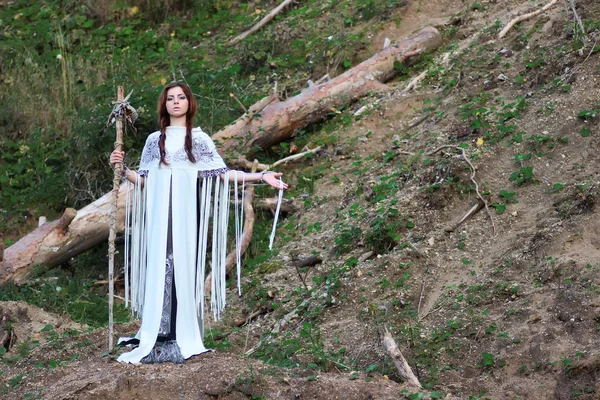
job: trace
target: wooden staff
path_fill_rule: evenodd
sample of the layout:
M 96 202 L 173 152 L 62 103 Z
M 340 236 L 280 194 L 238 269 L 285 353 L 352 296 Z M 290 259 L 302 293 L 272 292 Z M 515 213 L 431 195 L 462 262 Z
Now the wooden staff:
M 116 215 L 119 190 L 122 168 L 122 163 L 117 163 L 114 169 L 112 197 L 109 224 L 110 222 L 109 239 L 109 248 L 108 252 L 109 262 L 108 280 L 109 288 L 109 301 L 108 306 L 109 310 L 108 333 L 108 351 L 112 352 L 114 348 L 113 341 L 113 337 L 114 323 L 113 319 L 114 297 L 114 267 L 115 249 L 116 227 Z M 123 117 L 120 112 L 116 117 L 116 140 L 114 144 L 114 149 L 118 151 L 122 151 L 123 139 Z M 123 102 L 124 98 L 124 91 L 122 86 L 118 86 L 117 104 Z

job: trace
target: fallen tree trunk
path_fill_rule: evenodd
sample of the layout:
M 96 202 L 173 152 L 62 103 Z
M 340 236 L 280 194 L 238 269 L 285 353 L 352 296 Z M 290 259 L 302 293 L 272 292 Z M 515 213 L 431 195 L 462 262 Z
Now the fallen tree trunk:
M 4 251 L 3 258 L 0 258 L 0 284 L 8 280 L 12 280 L 18 283 L 24 280 L 35 265 L 43 265 L 49 268 L 59 265 L 107 240 L 109 232 L 109 218 L 112 194 L 108 193 L 94 202 L 78 211 L 70 208 L 57 220 L 44 223 Z M 117 215 L 117 232 L 122 233 L 124 229 L 126 186 L 121 184 L 118 200 Z M 257 206 L 264 209 L 275 210 L 277 198 L 257 199 Z M 290 199 L 284 199 L 281 210 L 285 212 L 295 212 L 300 206 Z M 227 259 L 228 266 L 233 264 L 233 260 Z M 246 207 L 246 216 L 250 214 Z M 243 238 L 249 242 L 250 237 Z
M 438 30 L 428 26 L 415 35 L 394 46 L 389 47 L 339 76 L 321 84 L 308 88 L 298 95 L 283 101 L 275 99 L 262 110 L 261 114 L 242 126 L 233 124 L 216 133 L 213 138 L 225 152 L 252 154 L 259 148 L 266 149 L 291 137 L 296 131 L 325 118 L 332 110 L 364 96 L 371 91 L 379 91 L 388 87 L 383 84 L 394 77 L 398 70 L 393 66 L 398 62 L 404 62 L 409 58 L 423 51 L 434 49 L 441 45 L 442 40 Z
M 364 96 L 370 91 L 386 89 L 384 83 L 396 74 L 395 63 L 404 61 L 422 51 L 434 49 L 441 45 L 441 36 L 435 28 L 429 27 L 396 45 L 389 47 L 343 74 L 326 82 L 309 87 L 300 94 L 284 101 L 278 99 L 276 92 L 252 106 L 246 114 L 224 129 L 216 133 L 213 137 L 223 151 L 249 155 L 259 148 L 266 148 L 290 138 L 297 130 L 323 119 L 333 110 Z M 0 284 L 10 279 L 17 282 L 22 281 L 34 265 L 56 266 L 107 240 L 109 231 L 108 221 L 112 194 L 107 194 L 77 212 L 70 208 L 60 220 L 45 223 L 5 250 L 0 262 Z M 117 219 L 119 232 L 123 232 L 125 208 L 125 185 L 120 187 Z M 228 155 L 227 159 L 238 159 Z M 256 168 L 262 170 L 261 165 Z
M 0 265 L 0 284 L 10 279 L 18 282 L 24 280 L 32 267 L 42 264 L 47 267 L 55 266 L 65 262 L 79 254 L 107 240 L 109 232 L 109 217 L 112 195 L 112 191 L 78 211 L 68 208 L 60 219 L 50 222 L 46 222 L 5 250 L 3 259 Z M 121 185 L 119 192 L 117 212 L 117 231 L 122 232 L 124 228 L 126 185 Z

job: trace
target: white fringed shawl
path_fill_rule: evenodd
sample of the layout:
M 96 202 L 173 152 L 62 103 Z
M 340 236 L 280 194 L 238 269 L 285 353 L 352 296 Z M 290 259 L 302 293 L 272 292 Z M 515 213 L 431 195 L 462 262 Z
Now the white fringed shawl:
M 142 318 L 142 325 L 136 336 L 140 341 L 139 347 L 119 357 L 117 361 L 135 363 L 150 353 L 157 339 L 162 311 L 165 280 L 165 267 L 169 214 L 169 196 L 171 196 L 171 213 L 174 272 L 177 300 L 176 334 L 178 344 L 185 358 L 207 351 L 203 343 L 203 328 L 207 245 L 209 238 L 212 242 L 210 267 L 212 276 L 211 295 L 211 307 L 214 317 L 218 319 L 226 303 L 225 274 L 227 250 L 227 228 L 229 215 L 230 193 L 229 173 L 212 140 L 199 128 L 194 128 L 192 151 L 197 163 L 190 162 L 184 149 L 185 127 L 168 127 L 165 144 L 167 165 L 160 164 L 159 131 L 149 135 L 143 150 L 139 171 L 148 170 L 143 187 L 134 183 L 128 193 L 126 218 L 125 269 L 125 302 L 131 304 L 132 311 Z M 240 294 L 242 224 L 244 219 L 242 202 L 235 201 L 235 223 L 238 290 Z M 235 200 L 239 192 L 236 172 L 233 183 Z

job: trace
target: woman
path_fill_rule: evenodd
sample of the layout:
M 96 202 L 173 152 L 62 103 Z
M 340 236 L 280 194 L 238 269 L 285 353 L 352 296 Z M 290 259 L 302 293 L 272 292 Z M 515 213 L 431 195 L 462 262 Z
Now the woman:
M 136 337 L 127 344 L 140 344 L 137 348 L 120 356 L 117 361 L 134 363 L 139 362 L 151 363 L 168 361 L 179 363 L 192 356 L 207 351 L 203 344 L 204 285 L 208 239 L 212 241 L 211 254 L 211 308 L 217 319 L 225 304 L 225 270 L 227 227 L 229 210 L 230 182 L 234 184 L 236 199 L 238 191 L 238 182 L 264 182 L 277 189 L 288 189 L 280 178 L 282 174 L 273 172 L 249 173 L 228 170 L 209 136 L 200 129 L 192 127 L 197 105 L 189 86 L 179 83 L 171 83 L 164 88 L 158 100 L 159 131 L 150 134 L 144 147 L 138 172 L 124 167 L 123 177 L 134 185 L 130 196 L 127 225 L 131 231 L 126 236 L 126 304 L 131 300 L 133 310 L 143 319 Z M 123 162 L 124 152 L 114 151 L 109 158 L 112 166 Z M 238 211 L 236 201 L 236 240 L 241 236 L 242 212 Z M 236 245 L 238 265 L 238 288 L 241 251 Z

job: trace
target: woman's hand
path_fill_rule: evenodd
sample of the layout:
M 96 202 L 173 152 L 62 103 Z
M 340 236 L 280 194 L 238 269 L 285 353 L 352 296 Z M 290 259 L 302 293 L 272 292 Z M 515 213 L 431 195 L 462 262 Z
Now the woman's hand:
M 283 173 L 281 173 L 267 172 L 262 175 L 262 181 L 277 189 L 287 189 L 288 185 L 284 182 L 280 182 L 279 178 L 283 176 Z M 280 185 L 283 184 L 283 186 Z
M 111 154 L 110 157 L 110 165 L 114 168 L 116 164 L 121 163 L 122 163 L 124 158 L 125 152 L 123 151 L 114 150 Z

